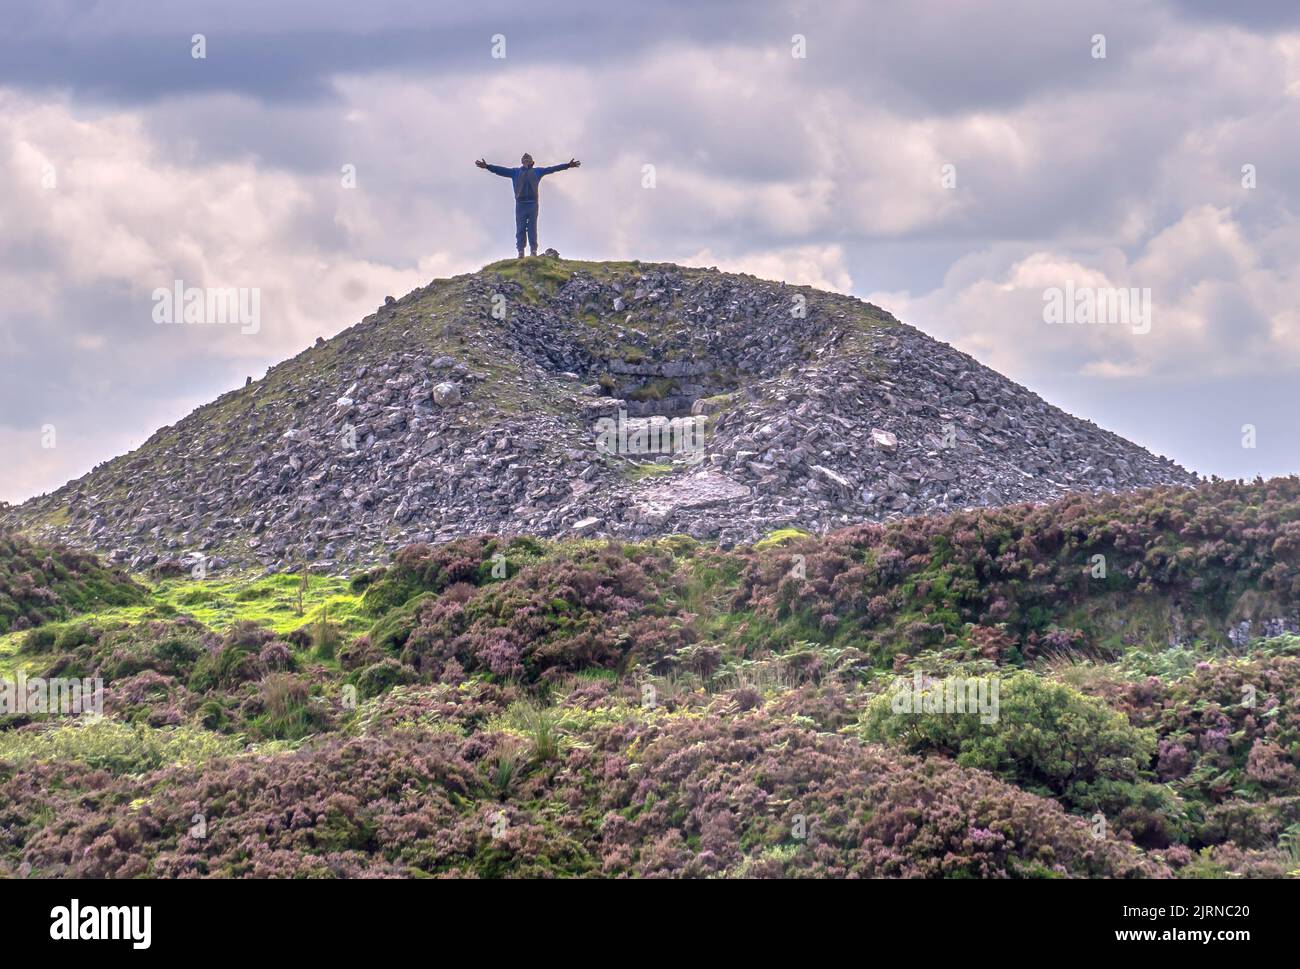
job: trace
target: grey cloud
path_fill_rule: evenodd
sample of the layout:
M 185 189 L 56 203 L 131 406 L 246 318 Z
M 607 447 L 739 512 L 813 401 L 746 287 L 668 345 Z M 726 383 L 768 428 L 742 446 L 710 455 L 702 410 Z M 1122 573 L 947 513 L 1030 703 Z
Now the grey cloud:
M 510 65 L 613 61 L 664 38 L 692 38 L 712 45 L 751 34 L 767 17 L 741 0 L 702 4 L 682 2 L 625 7 L 615 16 L 602 0 L 575 0 L 553 4 L 520 4 L 502 0 L 478 0 L 471 10 L 455 5 L 406 3 L 399 0 L 288 0 L 273 4 L 226 0 L 217 8 L 201 0 L 112 4 L 18 0 L 8 15 L 13 28 L 0 36 L 0 83 L 32 88 L 72 89 L 80 95 L 130 103 L 202 92 L 241 92 L 266 100 L 309 101 L 331 95 L 331 76 L 380 70 L 482 76 Z M 498 32 L 507 36 L 507 62 L 490 59 L 490 38 Z M 207 59 L 192 59 L 189 39 L 197 32 L 207 37 Z
M 169 188 L 176 219 L 166 224 L 130 197 L 114 210 L 124 232 L 158 250 L 145 272 L 191 276 L 217 257 L 251 249 L 272 301 L 296 290 L 318 298 L 284 310 L 259 343 L 205 343 L 197 333 L 141 334 L 141 300 L 153 281 L 135 278 L 69 279 L 68 239 L 24 199 L 0 198 L 0 224 L 25 230 L 0 233 L 0 278 L 54 279 L 57 303 L 48 316 L 0 307 L 0 428 L 21 432 L 53 412 L 117 447 L 126 423 L 146 434 L 320 336 L 335 332 L 412 278 L 464 270 L 510 252 L 514 236 L 507 185 L 472 168 L 477 154 L 509 162 L 525 147 L 545 161 L 583 157 L 583 171 L 547 182 L 542 237 L 568 255 L 656 259 L 706 251 L 719 261 L 784 266 L 776 254 L 811 245 L 853 278 L 855 291 L 906 293 L 926 311 L 918 322 L 948 339 L 1024 340 L 1024 330 L 978 331 L 966 306 L 945 298 L 1002 278 L 1012 263 L 1040 250 L 1095 266 L 1109 247 L 1137 260 L 1153 236 L 1203 204 L 1226 208 L 1270 281 L 1264 286 L 1211 252 L 1196 252 L 1168 270 L 1175 304 L 1200 282 L 1216 281 L 1205 305 L 1216 329 L 1177 360 L 1190 373 L 1208 353 L 1256 367 L 1256 379 L 1214 378 L 1241 410 L 1273 415 L 1290 360 L 1265 369 L 1271 296 L 1299 273 L 1297 105 L 1267 31 L 1291 23 L 1280 5 L 1227 19 L 1261 34 L 1226 31 L 1200 3 L 966 3 L 910 2 L 804 4 L 477 4 L 468 12 L 438 5 L 366 4 L 336 0 L 307 4 L 223 3 L 219 21 L 188 1 L 161 4 L 22 3 L 0 43 L 0 120 L 10 121 L 5 95 L 68 108 L 88 128 L 114 112 L 139 120 L 149 151 L 145 171 L 189 175 Z M 1200 440 L 1185 426 L 1194 380 L 1161 397 L 1148 381 L 1076 377 L 1096 348 L 1042 343 L 1014 374 L 1047 397 L 1202 469 L 1236 474 L 1253 461 L 1225 431 Z M 203 226 L 239 192 L 214 174 L 232 167 L 268 213 L 264 224 Z M 95 160 L 70 125 L 61 165 Z M 959 190 L 945 197 L 930 164 L 957 163 Z M 486 57 L 489 35 L 505 31 L 511 55 L 503 66 Z M 800 205 L 798 192 L 825 183 L 824 212 Z M 1238 186 L 1243 161 L 1258 165 L 1260 187 L 1248 195 Z M 33 123 L 26 137 L 35 149 L 56 151 L 49 129 Z M 209 61 L 189 59 L 189 33 L 208 33 Z M 1087 57 L 1092 32 L 1108 34 L 1107 62 Z M 660 186 L 651 193 L 638 184 L 641 164 L 656 164 Z M 789 36 L 807 34 L 808 60 L 789 58 Z M 788 198 L 797 218 L 782 219 L 760 200 Z M 339 166 L 357 165 L 358 189 L 341 189 Z M 74 345 L 89 330 L 106 340 L 97 353 Z M 248 263 L 229 258 L 211 272 L 250 272 Z M 0 474 L 0 497 L 21 497 L 18 484 Z M 85 444 L 85 466 L 109 454 Z M 1260 468 L 1282 469 L 1287 461 L 1275 453 Z
M 1255 0 L 1239 3 L 1216 0 L 1173 0 L 1171 5 L 1174 9 L 1211 22 L 1228 23 L 1256 30 L 1267 30 L 1286 27 L 1300 26 L 1300 7 L 1291 0 Z

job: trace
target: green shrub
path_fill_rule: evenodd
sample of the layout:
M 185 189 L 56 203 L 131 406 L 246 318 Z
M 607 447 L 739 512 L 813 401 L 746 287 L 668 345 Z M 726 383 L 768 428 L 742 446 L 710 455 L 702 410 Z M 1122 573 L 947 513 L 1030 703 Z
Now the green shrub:
M 80 646 L 95 642 L 98 636 L 98 631 L 86 624 L 66 625 L 58 631 L 55 642 L 55 649 L 60 652 L 64 652 L 74 650 Z
M 395 659 L 388 657 L 365 668 L 357 678 L 357 687 L 363 698 L 375 697 L 396 685 L 414 682 L 419 678 L 414 670 Z
M 32 629 L 23 636 L 19 650 L 24 653 L 32 653 L 36 654 L 53 651 L 57 640 L 57 629 L 47 626 Z
M 437 596 L 431 593 L 425 593 L 390 611 L 375 623 L 368 635 L 370 640 L 375 647 L 387 653 L 396 653 L 400 651 L 413 631 L 419 624 L 419 612 L 423 606 L 436 600 Z
M 1057 797 L 1068 809 L 1117 811 L 1142 798 L 1128 786 L 1144 781 L 1156 751 L 1155 731 L 1133 727 L 1125 716 L 1063 684 L 1049 681 L 1023 670 L 1000 678 L 996 722 L 982 723 L 979 713 L 895 712 L 896 687 L 871 700 L 861 718 L 863 739 L 889 743 L 914 753 L 936 752 L 954 757 L 959 764 L 988 771 L 1034 793 Z
M 244 681 L 257 678 L 257 657 L 247 645 L 240 643 L 228 643 L 217 653 L 203 652 L 195 664 L 188 681 L 188 687 L 192 692 L 203 693 L 214 689 L 233 687 Z
M 203 727 L 209 730 L 222 730 L 230 723 L 230 717 L 222 702 L 218 699 L 212 698 L 204 702 L 200 707 L 198 713 L 199 721 Z
M 179 668 L 188 666 L 194 663 L 203 652 L 202 646 L 196 638 L 177 635 L 169 635 L 158 642 L 153 649 L 154 655 L 163 662 Z

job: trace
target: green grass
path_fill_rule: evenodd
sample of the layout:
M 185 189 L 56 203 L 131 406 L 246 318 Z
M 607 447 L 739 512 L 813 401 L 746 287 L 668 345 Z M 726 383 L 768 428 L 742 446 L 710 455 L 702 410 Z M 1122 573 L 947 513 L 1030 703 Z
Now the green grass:
M 808 537 L 810 533 L 797 528 L 782 528 L 770 532 L 753 545 L 758 550 L 774 547 L 778 547 L 798 538 Z
M 501 260 L 484 267 L 485 272 L 497 274 L 504 279 L 519 282 L 524 288 L 526 296 L 536 296 L 539 291 L 551 293 L 570 277 L 573 270 L 565 265 L 566 261 L 548 258 L 524 259 L 511 259 Z
M 615 275 L 635 273 L 640 266 L 630 261 L 596 261 L 543 257 L 522 259 L 508 258 L 491 263 L 483 267 L 483 273 L 496 273 L 505 278 L 533 284 L 558 284 L 564 282 L 575 272 L 580 271 L 588 273 L 598 279 L 607 279 Z
M 303 598 L 303 615 L 298 614 L 297 601 L 300 578 L 292 573 L 261 578 L 239 577 L 205 579 L 166 579 L 149 586 L 150 600 L 141 605 L 114 607 L 81 614 L 66 622 L 47 625 L 53 628 L 82 624 L 136 623 L 187 615 L 220 633 L 238 622 L 251 621 L 282 634 L 319 623 L 323 606 L 328 608 L 328 621 L 350 637 L 367 630 L 372 621 L 360 614 L 361 596 L 350 592 L 347 579 L 312 575 Z M 39 658 L 18 657 L 17 652 L 25 631 L 0 635 L 0 675 L 8 675 L 40 663 Z
M 626 394 L 626 399 L 639 402 L 658 401 L 678 393 L 679 382 L 674 378 L 661 378 L 643 384 Z
M 76 761 L 117 774 L 135 774 L 172 764 L 199 764 L 213 757 L 227 756 L 243 752 L 248 748 L 242 738 L 225 736 L 197 727 L 154 728 L 141 724 L 128 724 L 106 718 L 90 716 L 67 720 L 48 730 L 0 731 L 0 761 L 20 763 L 31 761 Z
M 153 588 L 155 598 L 161 603 L 189 615 L 220 632 L 237 622 L 252 621 L 280 633 L 289 632 L 319 619 L 322 607 L 328 606 L 329 621 L 350 633 L 359 633 L 369 626 L 369 621 L 359 615 L 360 596 L 351 592 L 346 579 L 339 577 L 309 576 L 307 589 L 303 597 L 303 615 L 298 615 L 297 604 L 300 579 L 297 574 L 282 574 L 258 579 L 241 578 L 196 580 L 165 580 Z
M 26 669 L 35 664 L 35 660 L 28 660 L 22 659 L 17 655 L 22 639 L 26 634 L 25 630 L 0 636 L 0 677 L 11 677 L 21 669 Z
M 650 478 L 658 477 L 671 474 L 674 470 L 674 465 L 670 463 L 651 463 L 638 465 L 626 465 L 625 476 L 630 480 L 635 482 Z

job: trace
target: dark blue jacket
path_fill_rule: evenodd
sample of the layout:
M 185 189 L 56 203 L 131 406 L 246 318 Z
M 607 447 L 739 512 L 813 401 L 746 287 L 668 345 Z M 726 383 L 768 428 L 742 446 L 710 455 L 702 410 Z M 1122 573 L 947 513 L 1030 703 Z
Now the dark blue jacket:
M 543 176 L 572 167 L 568 162 L 560 165 L 545 167 L 517 167 L 511 168 L 491 164 L 487 165 L 487 170 L 495 174 L 512 179 L 515 198 L 519 202 L 533 202 L 538 200 L 539 181 Z

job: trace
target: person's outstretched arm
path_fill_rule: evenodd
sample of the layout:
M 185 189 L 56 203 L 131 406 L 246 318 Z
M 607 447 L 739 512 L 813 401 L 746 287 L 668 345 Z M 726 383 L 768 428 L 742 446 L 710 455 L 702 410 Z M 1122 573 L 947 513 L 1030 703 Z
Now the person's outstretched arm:
M 475 163 L 477 167 L 488 170 L 489 172 L 506 177 L 512 177 L 513 171 L 509 168 L 502 166 L 490 164 L 483 159 L 479 159 Z
M 575 159 L 571 159 L 570 162 L 561 164 L 554 166 L 543 167 L 538 169 L 539 177 L 562 170 L 579 167 L 581 163 Z

